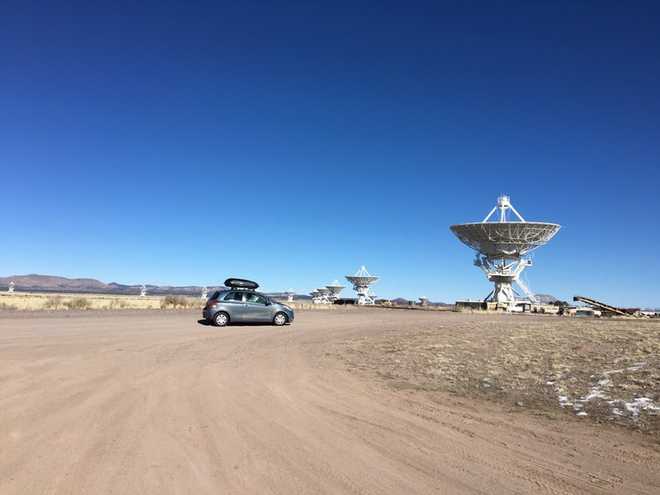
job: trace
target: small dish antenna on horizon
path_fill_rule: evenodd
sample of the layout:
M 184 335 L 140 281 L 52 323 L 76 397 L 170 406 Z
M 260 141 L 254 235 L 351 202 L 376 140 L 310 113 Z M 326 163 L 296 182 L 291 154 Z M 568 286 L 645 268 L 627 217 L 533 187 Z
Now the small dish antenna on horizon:
M 9 284 L 8 289 L 8 293 L 14 293 L 15 289 L 15 282 L 13 281 L 12 280 Z
M 143 284 L 141 287 L 140 292 L 140 297 L 146 297 L 147 293 L 147 289 L 146 285 Z

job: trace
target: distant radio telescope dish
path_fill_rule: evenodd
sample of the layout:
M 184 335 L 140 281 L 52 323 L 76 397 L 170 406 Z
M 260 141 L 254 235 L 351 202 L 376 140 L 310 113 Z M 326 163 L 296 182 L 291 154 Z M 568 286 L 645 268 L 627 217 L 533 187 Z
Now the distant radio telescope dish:
M 312 297 L 312 302 L 315 304 L 329 304 L 330 302 L 329 296 L 330 292 L 327 288 L 323 287 L 313 290 L 310 294 Z
M 352 285 L 358 296 L 357 299 L 357 304 L 362 305 L 371 305 L 375 304 L 374 296 L 370 292 L 370 286 L 380 279 L 379 277 L 371 275 L 367 270 L 365 266 L 363 266 L 353 275 L 347 276 L 345 277 Z
M 482 222 L 460 224 L 449 226 L 452 231 L 460 241 L 477 252 L 474 264 L 482 269 L 490 281 L 494 283 L 494 288 L 485 300 L 500 303 L 511 308 L 517 300 L 511 283 L 516 283 L 531 302 L 539 302 L 519 277 L 525 268 L 532 265 L 532 261 L 527 255 L 532 251 L 544 245 L 554 237 L 561 227 L 556 223 L 536 222 L 527 222 L 512 205 L 508 196 L 500 196 L 495 206 Z M 496 214 L 496 220 L 490 220 Z
M 8 292 L 11 293 L 13 293 L 15 290 L 15 282 L 13 281 L 12 280 L 9 284 L 8 288 Z
M 331 302 L 333 302 L 339 299 L 339 294 L 346 287 L 342 285 L 336 280 L 326 286 L 326 288 L 329 292 L 328 296 Z
M 331 291 L 326 287 L 321 287 L 317 289 L 316 288 L 317 296 L 317 301 L 315 302 L 322 304 L 329 304 L 331 303 L 330 298 Z

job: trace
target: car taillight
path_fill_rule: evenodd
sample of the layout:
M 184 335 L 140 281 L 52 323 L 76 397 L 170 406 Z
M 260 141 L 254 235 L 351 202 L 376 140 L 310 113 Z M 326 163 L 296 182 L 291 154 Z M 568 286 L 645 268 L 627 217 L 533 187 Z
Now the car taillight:
M 212 300 L 208 300 L 206 304 L 205 309 L 207 309 L 211 307 L 217 303 L 218 302 L 217 299 L 210 299 Z

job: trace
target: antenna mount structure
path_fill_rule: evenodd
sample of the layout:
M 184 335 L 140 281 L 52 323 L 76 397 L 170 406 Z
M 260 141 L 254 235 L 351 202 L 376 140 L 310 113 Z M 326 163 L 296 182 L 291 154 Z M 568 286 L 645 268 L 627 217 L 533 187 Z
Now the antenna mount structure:
M 329 292 L 328 297 L 330 302 L 334 303 L 338 299 L 341 292 L 345 287 L 338 282 L 338 280 L 336 280 L 326 286 L 326 288 Z
M 330 295 L 330 290 L 325 287 L 320 287 L 311 292 L 310 294 L 312 297 L 312 302 L 315 304 L 331 304 Z

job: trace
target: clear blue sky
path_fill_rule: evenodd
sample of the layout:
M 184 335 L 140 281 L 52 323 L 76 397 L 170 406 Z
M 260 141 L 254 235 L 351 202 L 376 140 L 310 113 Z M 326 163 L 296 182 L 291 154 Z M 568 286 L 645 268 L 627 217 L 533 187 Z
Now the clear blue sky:
M 660 212 L 660 8 L 658 2 L 368 2 L 207 3 L 158 1 L 28 6 L 29 1 L 3 5 L 0 23 L 0 160 L 3 204 L 1 274 L 45 273 L 131 283 L 216 284 L 230 275 L 252 277 L 269 290 L 293 288 L 306 291 L 356 270 L 361 264 L 382 277 L 376 294 L 449 301 L 486 296 L 490 286 L 472 262 L 473 253 L 451 235 L 449 224 L 482 220 L 500 193 L 507 193 L 526 219 L 558 222 L 565 226 L 551 244 L 537 251 L 527 275 L 531 290 L 564 298 L 583 293 L 623 305 L 660 306 L 659 216 Z

